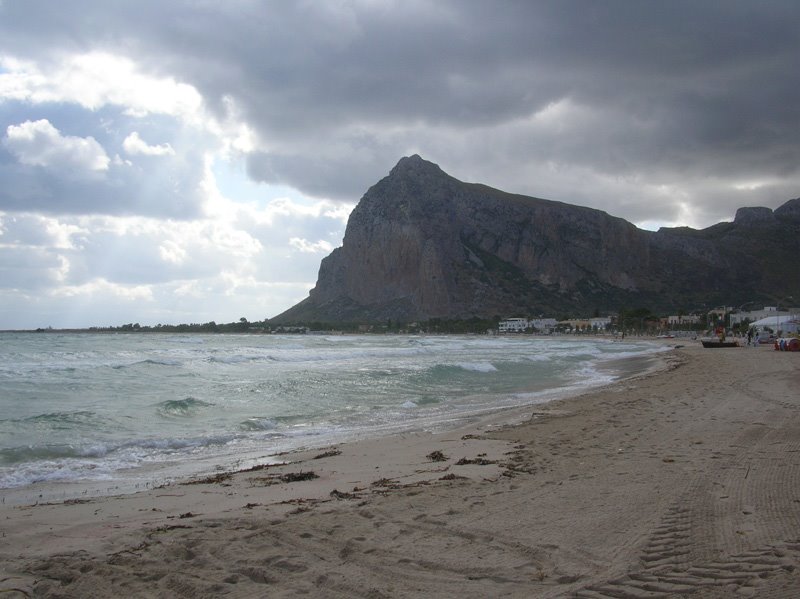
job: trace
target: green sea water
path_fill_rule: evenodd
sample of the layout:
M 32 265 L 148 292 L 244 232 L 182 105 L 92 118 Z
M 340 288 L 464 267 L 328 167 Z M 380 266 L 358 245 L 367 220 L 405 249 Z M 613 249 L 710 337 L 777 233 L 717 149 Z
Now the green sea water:
M 647 367 L 642 357 L 654 356 L 665 348 L 642 342 L 615 343 L 596 338 L 453 336 L 332 336 L 4 333 L 0 335 L 0 489 L 23 489 L 38 485 L 90 485 L 94 492 L 127 491 L 222 467 L 232 467 L 284 451 L 409 430 L 440 430 L 492 411 L 546 401 L 554 397 L 612 381 Z

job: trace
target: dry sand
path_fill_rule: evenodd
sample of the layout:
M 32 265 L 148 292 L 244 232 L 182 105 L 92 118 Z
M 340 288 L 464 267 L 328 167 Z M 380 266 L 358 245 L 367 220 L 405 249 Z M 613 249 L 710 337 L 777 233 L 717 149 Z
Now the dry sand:
M 528 410 L 522 424 L 483 426 L 436 436 L 417 434 L 341 446 L 318 458 L 322 451 L 285 455 L 286 464 L 123 496 L 30 506 L 0 505 L 0 596 L 62 597 L 408 597 L 681 597 L 800 597 L 800 354 L 749 348 L 706 350 L 693 345 L 669 353 L 669 370 Z M 443 462 L 425 457 L 438 450 Z

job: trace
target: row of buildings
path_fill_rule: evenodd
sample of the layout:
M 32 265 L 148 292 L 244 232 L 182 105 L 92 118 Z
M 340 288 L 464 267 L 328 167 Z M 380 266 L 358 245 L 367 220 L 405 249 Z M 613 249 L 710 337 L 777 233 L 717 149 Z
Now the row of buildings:
M 498 323 L 498 329 L 500 333 L 520 333 L 529 330 L 533 330 L 545 332 L 551 332 L 557 328 L 566 328 L 574 330 L 591 330 L 602 331 L 607 329 L 612 324 L 612 317 L 602 317 L 587 319 L 573 319 L 558 321 L 553 318 L 543 318 L 531 319 L 516 317 L 503 320 Z
M 733 307 L 718 307 L 705 313 L 681 314 L 662 317 L 639 318 L 633 327 L 629 321 L 626 327 L 644 330 L 670 331 L 691 329 L 724 327 L 728 329 L 740 329 L 744 326 L 753 326 L 763 331 L 787 333 L 797 333 L 800 326 L 800 310 L 796 309 L 781 310 L 776 306 L 765 306 L 761 309 L 748 311 Z M 619 328 L 616 316 L 559 320 L 552 318 L 533 318 L 514 317 L 499 321 L 498 328 L 499 333 L 521 333 L 527 331 L 551 333 L 557 330 L 572 331 L 600 332 Z

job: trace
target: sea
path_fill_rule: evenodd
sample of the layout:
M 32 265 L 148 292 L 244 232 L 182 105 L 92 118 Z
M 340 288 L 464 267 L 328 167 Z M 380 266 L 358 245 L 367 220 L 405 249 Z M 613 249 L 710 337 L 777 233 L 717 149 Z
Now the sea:
M 298 449 L 321 448 L 352 440 L 411 431 L 442 431 L 469 423 L 494 412 L 538 404 L 637 374 L 654 366 L 666 346 L 631 339 L 620 342 L 590 337 L 345 335 L 223 335 L 140 333 L 0 333 L 0 496 L 3 502 L 43 501 L 133 492 L 191 477 L 283 460 L 278 454 Z

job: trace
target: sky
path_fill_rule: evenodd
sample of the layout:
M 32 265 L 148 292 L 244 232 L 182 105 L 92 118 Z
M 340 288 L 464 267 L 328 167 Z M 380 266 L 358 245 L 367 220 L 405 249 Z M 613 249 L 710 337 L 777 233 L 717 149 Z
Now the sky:
M 349 213 L 369 187 L 386 175 L 401 157 L 417 153 L 460 180 L 484 183 L 503 190 L 600 209 L 653 231 L 661 226 L 705 227 L 733 218 L 738 206 L 777 207 L 800 193 L 800 5 L 794 0 L 549 1 L 459 0 L 136 0 L 0 0 L 0 329 L 226 322 L 271 318 L 306 297 L 316 280 L 320 260 L 341 244 Z

